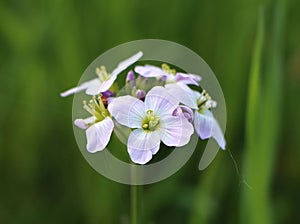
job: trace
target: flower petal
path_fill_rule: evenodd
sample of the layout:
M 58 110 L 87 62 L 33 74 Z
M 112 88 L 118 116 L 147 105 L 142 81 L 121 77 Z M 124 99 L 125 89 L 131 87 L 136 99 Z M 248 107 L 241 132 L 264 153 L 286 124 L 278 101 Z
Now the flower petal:
M 117 75 L 126 69 L 131 65 L 138 61 L 143 55 L 143 54 L 140 50 L 139 52 L 125 60 L 119 63 L 116 69 L 115 68 L 111 74 L 111 76 Z
M 86 93 L 88 95 L 96 95 L 102 92 L 104 92 L 108 90 L 112 85 L 117 78 L 117 74 L 113 75 L 111 75 L 111 77 L 107 80 L 106 80 L 103 82 L 99 82 L 99 84 L 94 86 L 89 86 L 91 87 L 87 88 Z
M 203 113 L 195 112 L 194 124 L 195 128 L 196 131 L 201 139 L 206 139 L 212 137 L 215 139 L 219 146 L 223 149 L 225 149 L 226 143 L 224 136 L 220 127 L 218 123 L 210 110 L 207 110 Z
M 60 94 L 63 98 L 67 96 L 81 91 L 87 89 L 86 93 L 89 95 L 96 95 L 109 89 L 113 83 L 116 79 L 118 74 L 140 59 L 143 55 L 141 51 L 136 54 L 125 60 L 119 63 L 116 69 L 111 73 L 111 78 L 101 83 L 99 79 L 97 78 L 86 82 L 77 87 L 75 87 Z
M 178 106 L 173 112 L 172 115 L 175 116 L 183 116 L 190 122 L 194 121 L 193 120 L 194 115 L 193 110 L 186 106 L 183 106 L 182 105 Z
M 201 77 L 197 75 L 191 74 L 180 73 L 176 73 L 176 81 L 182 82 L 182 83 L 195 85 L 199 86 L 198 82 L 202 81 L 201 80 Z
M 115 97 L 113 101 L 109 103 L 108 108 L 109 111 L 116 120 L 121 124 L 131 128 L 141 128 L 142 120 L 145 116 L 145 110 L 144 103 L 140 100 L 134 97 L 127 95 L 128 96 Z
M 85 119 L 76 119 L 74 122 L 74 124 L 78 127 L 82 129 L 84 129 L 88 128 L 89 125 L 94 123 L 96 119 L 94 116 L 90 116 L 92 117 L 89 117 Z
M 128 148 L 128 152 L 132 161 L 139 164 L 144 164 L 150 161 L 153 155 L 158 152 L 160 144 L 160 140 L 159 136 L 157 132 L 146 132 L 141 129 L 137 129 L 133 131 L 130 133 L 127 146 Z
M 113 129 L 114 125 L 112 120 L 110 117 L 106 117 L 105 119 L 100 122 L 98 122 L 93 125 L 86 130 L 87 142 L 87 149 L 90 153 L 94 153 L 98 151 L 102 151 L 107 145 L 110 139 Z
M 146 65 L 144 66 L 136 66 L 134 70 L 135 70 L 135 72 L 144 77 L 150 78 L 151 77 L 161 77 L 167 74 L 160 68 L 155 66 L 150 65 Z
M 163 78 L 164 81 L 165 79 L 166 83 L 175 83 L 176 82 L 176 78 L 175 74 L 170 74 L 166 73 L 166 74 Z
M 109 104 L 113 102 L 116 98 L 117 97 L 108 97 L 107 100 L 108 105 Z
M 218 123 L 215 118 L 213 118 L 213 122 L 212 135 L 213 137 L 221 148 L 224 150 L 226 145 L 226 142 L 224 138 L 224 134 L 223 134 L 221 129 Z
M 177 107 L 179 103 L 179 101 L 171 95 L 169 94 L 165 88 L 160 86 L 156 86 L 151 89 L 148 93 L 145 98 L 145 109 L 146 111 L 151 110 L 156 114 L 160 116 L 167 114 L 167 115 L 171 115 L 173 112 Z
M 86 90 L 86 94 L 91 95 L 96 95 L 100 93 L 100 92 L 104 92 L 108 90 L 113 84 L 119 74 L 137 61 L 143 56 L 143 54 L 142 52 L 138 52 L 138 53 L 123 61 L 118 64 L 117 68 L 114 69 L 110 75 L 110 78 L 99 84 L 101 85 L 92 86 Z
M 213 117 L 212 113 L 208 110 L 207 109 L 204 113 L 200 113 L 197 111 L 195 112 L 194 121 L 194 126 L 197 133 L 201 139 L 206 139 L 212 137 L 213 121 Z
M 179 146 L 179 147 L 187 144 L 190 140 L 190 138 L 194 131 L 194 129 L 192 125 L 185 117 L 181 116 L 166 116 L 161 118 L 161 125 L 159 131 L 158 129 L 159 135 L 164 144 L 168 146 Z
M 180 83 L 169 84 L 165 85 L 165 86 L 169 93 L 171 95 L 177 99 L 183 104 L 193 109 L 198 109 L 197 100 L 197 96 L 195 92 L 189 88 L 186 84 L 182 83 L 178 82 Z
M 89 88 L 93 88 L 92 87 L 100 85 L 101 81 L 97 78 L 86 82 L 85 82 L 78 86 L 68 90 L 60 94 L 62 96 L 60 97 L 65 97 L 70 95 L 81 91 Z

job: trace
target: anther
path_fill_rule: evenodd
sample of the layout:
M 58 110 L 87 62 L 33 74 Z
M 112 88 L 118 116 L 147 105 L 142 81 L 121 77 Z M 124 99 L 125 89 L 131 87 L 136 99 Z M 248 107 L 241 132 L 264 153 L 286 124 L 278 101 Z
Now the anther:
M 162 68 L 166 73 L 175 74 L 176 74 L 176 70 L 175 69 L 171 69 L 167 64 L 163 63 L 161 67 L 162 67 Z
M 152 110 L 148 110 L 146 113 L 149 115 L 150 115 L 154 112 Z

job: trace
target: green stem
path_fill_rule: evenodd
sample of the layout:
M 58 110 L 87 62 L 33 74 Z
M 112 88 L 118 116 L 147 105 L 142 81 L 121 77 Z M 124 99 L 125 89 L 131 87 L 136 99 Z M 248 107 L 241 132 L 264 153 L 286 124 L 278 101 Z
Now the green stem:
M 134 185 L 131 185 L 131 224 L 138 224 L 138 186 Z
M 143 186 L 131 185 L 131 224 L 136 224 L 143 223 Z
M 142 202 L 143 194 L 143 186 L 141 185 L 137 185 L 135 184 L 139 182 L 137 180 L 141 178 L 140 168 L 138 173 L 138 171 L 136 168 L 138 167 L 137 166 L 133 164 L 132 166 L 131 173 L 131 180 L 132 178 L 131 187 L 131 224 L 138 224 L 143 223 L 143 200 Z

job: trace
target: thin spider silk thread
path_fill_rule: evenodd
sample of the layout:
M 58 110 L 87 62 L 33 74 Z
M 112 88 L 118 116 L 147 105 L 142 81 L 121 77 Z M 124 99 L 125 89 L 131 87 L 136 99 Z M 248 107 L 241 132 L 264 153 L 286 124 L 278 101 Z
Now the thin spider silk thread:
M 239 186 L 240 188 L 242 184 L 246 184 L 244 185 L 250 189 L 250 190 L 254 190 L 253 189 L 248 183 L 242 175 L 241 175 L 239 167 L 236 161 L 233 156 L 231 151 L 227 145 L 226 150 L 227 152 L 228 150 L 228 153 L 233 162 L 236 172 L 240 182 L 239 181 Z

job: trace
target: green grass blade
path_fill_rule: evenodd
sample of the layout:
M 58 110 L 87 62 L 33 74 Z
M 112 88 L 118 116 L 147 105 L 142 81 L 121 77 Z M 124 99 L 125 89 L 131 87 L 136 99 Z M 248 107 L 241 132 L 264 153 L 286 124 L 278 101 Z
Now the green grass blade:
M 262 64 L 262 57 L 264 34 L 264 17 L 261 13 L 258 23 L 258 27 L 252 62 L 249 84 L 248 97 L 248 105 L 246 119 L 246 147 L 244 169 L 244 173 L 247 180 L 254 189 L 244 189 L 242 196 L 241 219 L 241 223 L 261 223 L 265 224 L 272 223 L 272 219 L 270 195 L 269 191 L 272 174 L 272 170 L 277 148 L 276 141 L 278 138 L 280 112 L 279 108 L 280 102 L 281 88 L 280 84 L 282 68 L 281 65 L 282 61 L 281 46 L 281 37 L 282 22 L 284 7 L 282 7 L 282 1 L 277 1 L 275 5 L 273 24 L 270 40 L 268 44 L 270 47 L 266 53 L 265 64 Z M 262 80 L 261 74 L 264 74 L 264 80 Z
M 261 91 L 260 87 L 261 65 L 262 52 L 263 48 L 264 34 L 264 17 L 262 9 L 261 10 L 258 19 L 257 31 L 254 49 L 253 53 L 252 62 L 249 80 L 248 97 L 248 102 L 246 116 L 246 144 L 245 161 L 244 165 L 246 177 L 251 185 L 255 185 L 256 181 L 256 172 L 252 172 L 257 169 L 256 162 L 258 154 L 256 150 L 258 135 L 257 131 L 259 123 L 258 121 L 259 107 L 259 103 L 258 99 Z M 253 223 L 254 220 L 252 220 L 256 211 L 256 204 L 257 200 L 255 191 L 249 189 L 245 189 L 242 196 L 241 221 L 243 223 Z

